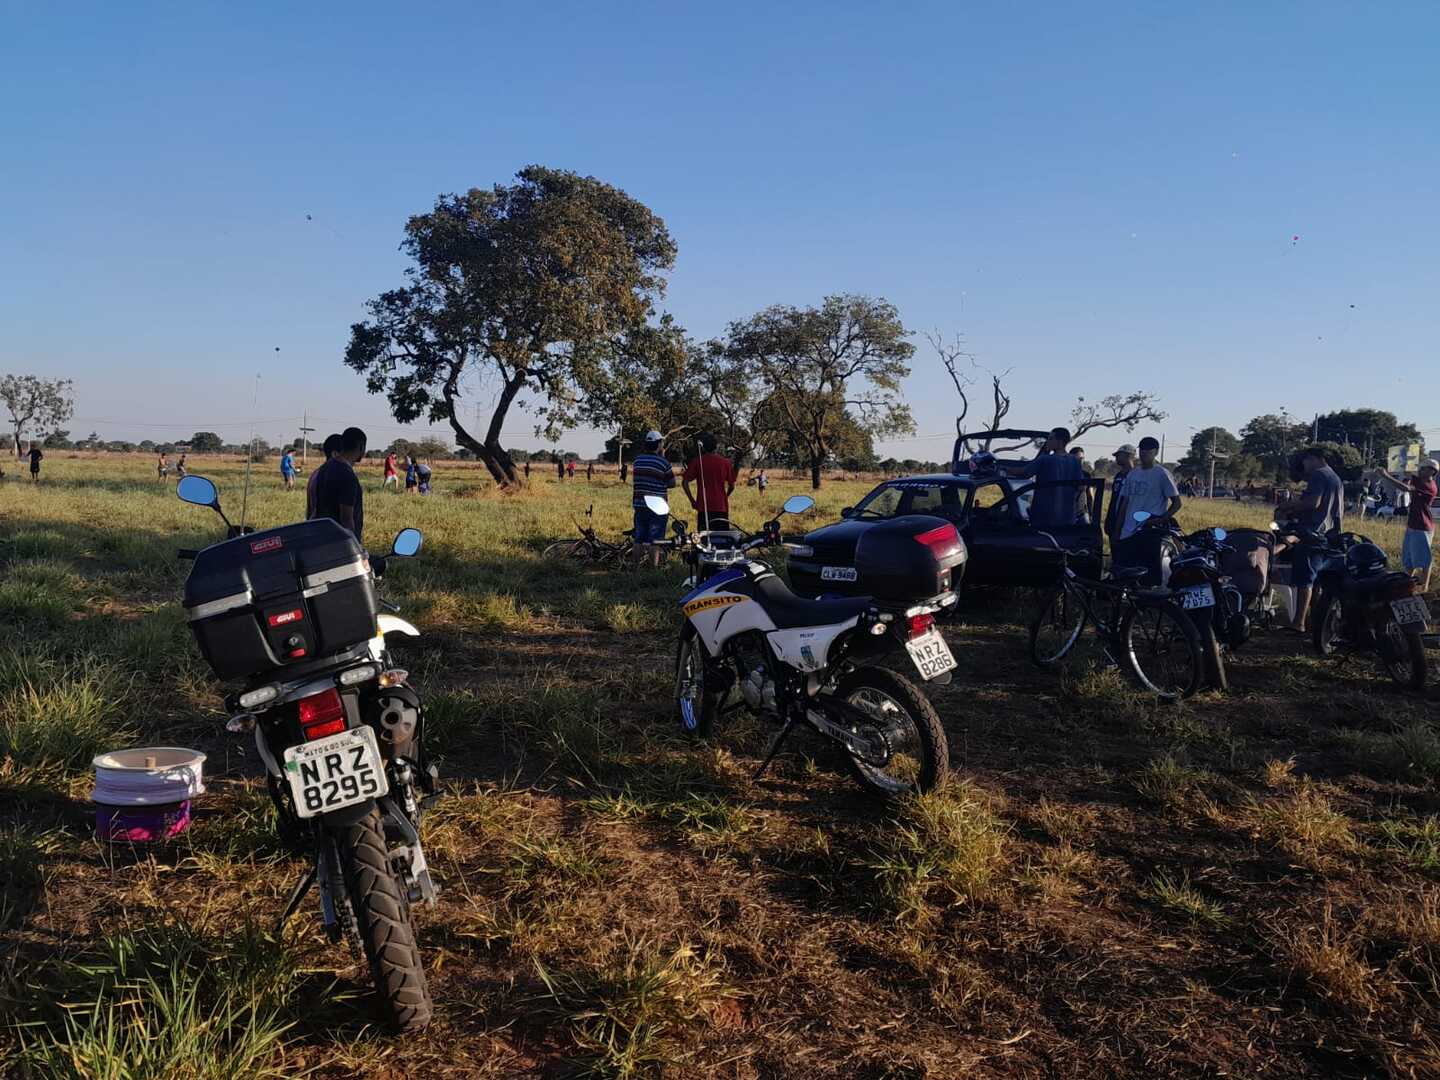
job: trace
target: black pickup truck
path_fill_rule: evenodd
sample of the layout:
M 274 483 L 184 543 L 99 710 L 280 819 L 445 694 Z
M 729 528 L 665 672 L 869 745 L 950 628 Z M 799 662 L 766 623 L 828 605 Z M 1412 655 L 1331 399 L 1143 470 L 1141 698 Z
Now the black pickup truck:
M 1105 480 L 1087 476 L 1082 483 L 1062 485 L 1076 492 L 1075 521 L 1041 528 L 1030 522 L 1030 505 L 1036 490 L 1055 486 L 1013 476 L 1006 470 L 1024 464 L 1024 460 L 998 460 L 987 453 L 962 457 L 957 451 L 956 472 L 904 477 L 882 482 L 853 507 L 842 510 L 842 520 L 810 532 L 800 542 L 789 544 L 788 570 L 792 588 L 803 596 L 867 594 L 854 565 L 855 546 L 860 536 L 876 522 L 917 514 L 948 520 L 956 526 L 969 551 L 963 577 L 964 585 L 1041 586 L 1055 582 L 1059 569 L 1056 548 L 1094 552 L 1091 559 L 1071 562 L 1078 573 L 1098 576 L 1102 560 Z M 1043 437 L 1043 432 L 1005 431 L 985 434 L 997 437 Z

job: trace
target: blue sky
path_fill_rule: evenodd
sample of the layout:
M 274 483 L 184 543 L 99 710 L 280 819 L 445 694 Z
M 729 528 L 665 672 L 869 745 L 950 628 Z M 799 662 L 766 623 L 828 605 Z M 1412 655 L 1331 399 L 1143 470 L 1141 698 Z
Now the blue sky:
M 54 5 L 0 4 L 0 370 L 71 376 L 79 386 L 74 430 L 116 437 L 179 437 L 204 427 L 243 437 L 257 371 L 262 436 L 289 435 L 307 408 L 326 427 L 357 419 L 381 439 L 401 431 L 339 357 L 366 298 L 400 282 L 402 221 L 442 193 L 504 181 L 531 161 L 574 169 L 619 185 L 663 215 L 680 246 L 666 307 L 701 338 L 771 303 L 816 303 L 829 292 L 885 295 L 912 329 L 962 333 L 982 364 L 1012 371 L 1017 425 L 1065 421 L 1076 396 L 1145 388 L 1162 394 L 1170 441 L 1212 422 L 1235 428 L 1258 412 L 1380 405 L 1440 435 L 1440 394 L 1435 390 L 1440 329 L 1440 7 L 1431 3 L 1210 5 L 1038 4 L 592 5 Z M 887 448 L 904 456 L 945 457 L 954 394 L 921 338 L 907 390 L 922 438 Z M 518 447 L 542 446 L 519 415 L 507 425 Z M 593 452 L 599 436 L 575 432 L 563 445 Z M 1125 437 L 1098 433 L 1086 442 L 1099 450 Z

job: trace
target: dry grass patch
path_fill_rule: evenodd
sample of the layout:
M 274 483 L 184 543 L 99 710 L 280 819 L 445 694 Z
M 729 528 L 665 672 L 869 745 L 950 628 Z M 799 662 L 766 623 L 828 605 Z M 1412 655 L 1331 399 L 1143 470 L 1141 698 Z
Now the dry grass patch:
M 1263 780 L 1266 786 L 1274 790 L 1291 788 L 1299 782 L 1294 772 L 1296 764 L 1294 756 L 1286 759 L 1274 759 L 1266 762 L 1263 769 Z
M 944 910 L 979 900 L 989 893 L 1007 858 L 1007 829 L 993 814 L 986 799 L 966 783 L 952 783 L 948 788 L 905 799 L 894 825 L 883 832 L 872 864 L 884 902 L 903 925 L 922 927 L 932 924 Z
M 1141 769 L 1132 780 L 1133 789 L 1143 798 L 1163 808 L 1174 810 L 1184 807 L 1188 799 L 1199 790 L 1202 783 L 1209 775 L 1205 771 L 1185 765 L 1173 755 L 1166 755 L 1153 760 Z
M 1391 989 L 1365 958 L 1365 939 L 1354 927 L 1344 927 L 1335 916 L 1331 905 L 1327 901 L 1317 921 L 1272 929 L 1271 937 L 1278 956 L 1288 969 L 1289 977 L 1320 999 L 1336 1007 L 1355 1014 L 1368 1016 L 1378 1008 Z
M 1028 816 L 1033 822 L 1057 840 L 1075 843 L 1091 839 L 1098 826 L 1098 815 L 1092 807 L 1054 800 L 1043 796 L 1029 811 Z
M 1249 819 L 1258 835 L 1284 852 L 1298 863 L 1314 870 L 1325 870 L 1333 867 L 1339 858 L 1355 851 L 1359 847 L 1349 818 L 1334 809 L 1327 798 L 1313 786 L 1306 784 L 1290 796 L 1265 802 L 1253 802 L 1249 808 Z

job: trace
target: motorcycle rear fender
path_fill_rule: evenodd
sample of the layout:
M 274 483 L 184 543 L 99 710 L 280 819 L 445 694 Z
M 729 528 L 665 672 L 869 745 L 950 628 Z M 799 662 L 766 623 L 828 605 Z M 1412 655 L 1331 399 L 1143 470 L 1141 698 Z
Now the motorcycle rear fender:
M 777 658 L 789 666 L 803 672 L 819 671 L 828 666 L 830 649 L 838 637 L 857 626 L 860 616 L 855 616 L 842 623 L 826 626 L 774 630 L 766 635 Z
M 386 633 L 397 632 L 409 637 L 417 637 L 421 635 L 414 626 L 407 621 L 389 614 L 379 614 L 377 622 L 378 632 L 383 637 Z

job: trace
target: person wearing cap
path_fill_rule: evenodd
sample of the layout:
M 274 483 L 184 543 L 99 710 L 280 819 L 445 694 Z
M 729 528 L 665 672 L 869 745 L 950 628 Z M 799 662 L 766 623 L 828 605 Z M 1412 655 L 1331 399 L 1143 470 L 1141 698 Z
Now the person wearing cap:
M 697 530 L 724 529 L 730 528 L 728 500 L 735 488 L 735 469 L 730 459 L 716 453 L 717 441 L 714 435 L 704 431 L 697 438 L 699 454 L 687 464 L 682 477 L 682 488 L 692 507 L 696 509 L 698 517 Z M 692 492 L 691 484 L 696 484 L 696 490 Z
M 637 553 L 637 562 L 645 562 L 647 555 L 654 566 L 659 566 L 661 550 L 653 545 L 664 538 L 668 515 L 654 513 L 645 504 L 645 498 L 650 495 L 666 500 L 668 490 L 675 486 L 676 481 L 670 462 L 660 453 L 663 437 L 658 431 L 650 430 L 643 438 L 640 450 L 631 463 L 633 486 L 634 539 Z
M 1344 498 L 1342 481 L 1328 464 L 1323 447 L 1310 446 L 1301 453 L 1299 465 L 1307 486 L 1297 500 L 1297 524 L 1303 534 L 1316 533 L 1337 537 L 1343 529 Z M 1290 629 L 1300 632 L 1305 630 L 1316 576 L 1325 559 L 1323 551 L 1317 545 L 1302 541 L 1293 559 L 1291 582 L 1295 589 L 1294 617 Z
M 1110 503 L 1105 517 L 1104 530 L 1113 547 L 1121 532 L 1120 511 L 1125 479 L 1132 470 L 1136 456 L 1135 448 L 1129 444 L 1123 444 L 1114 453 L 1116 472 L 1112 482 Z
M 1422 592 L 1428 592 L 1433 558 L 1432 543 L 1434 534 L 1433 503 L 1437 494 L 1437 476 L 1440 472 L 1440 463 L 1432 458 L 1420 462 L 1415 481 L 1408 482 L 1383 470 L 1382 474 L 1393 484 L 1410 495 L 1402 552 L 1403 567 L 1413 576 L 1420 576 L 1422 580 Z
M 1163 584 L 1162 533 L 1151 529 L 1142 529 L 1134 515 L 1142 510 L 1155 519 L 1172 518 L 1181 510 L 1182 501 L 1172 475 L 1158 460 L 1159 441 L 1148 436 L 1139 441 L 1139 467 L 1133 469 L 1126 475 L 1116 538 L 1112 544 L 1112 555 L 1115 566 L 1144 566 L 1148 572 L 1146 582 L 1153 585 Z

